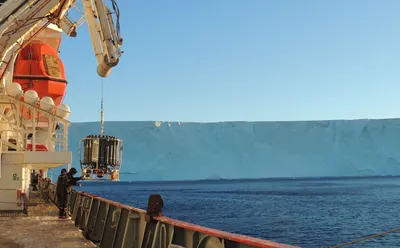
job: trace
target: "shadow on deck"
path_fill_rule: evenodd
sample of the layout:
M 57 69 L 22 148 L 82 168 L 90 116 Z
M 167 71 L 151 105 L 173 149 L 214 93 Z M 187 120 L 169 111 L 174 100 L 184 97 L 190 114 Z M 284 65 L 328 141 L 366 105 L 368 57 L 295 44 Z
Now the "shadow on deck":
M 34 192 L 30 191 L 30 196 L 29 203 L 34 205 L 27 207 L 27 213 L 0 213 L 0 248 L 73 248 L 96 247 L 92 242 L 83 237 L 81 229 L 76 227 L 71 219 L 58 219 L 58 208 L 51 202 L 42 197 L 41 192 L 36 191 Z
M 73 222 L 69 219 L 60 219 L 56 216 L 36 216 L 32 217 L 0 217 L 0 248 L 28 248 L 49 247 L 67 248 L 96 247 L 94 244 L 84 238 L 81 231 L 74 226 Z

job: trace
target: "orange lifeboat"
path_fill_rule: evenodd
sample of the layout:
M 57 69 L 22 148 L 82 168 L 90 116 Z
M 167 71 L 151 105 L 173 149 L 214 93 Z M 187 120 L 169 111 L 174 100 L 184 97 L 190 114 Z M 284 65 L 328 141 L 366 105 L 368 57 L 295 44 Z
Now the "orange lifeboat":
M 51 97 L 54 101 L 55 106 L 59 105 L 62 101 L 65 95 L 67 82 L 65 73 L 64 66 L 56 51 L 52 47 L 45 43 L 40 41 L 33 41 L 26 46 L 19 52 L 15 62 L 13 77 L 13 81 L 20 84 L 23 91 L 32 90 L 36 91 L 39 97 L 42 98 L 46 96 Z M 32 118 L 28 110 L 23 111 L 23 116 L 27 119 Z

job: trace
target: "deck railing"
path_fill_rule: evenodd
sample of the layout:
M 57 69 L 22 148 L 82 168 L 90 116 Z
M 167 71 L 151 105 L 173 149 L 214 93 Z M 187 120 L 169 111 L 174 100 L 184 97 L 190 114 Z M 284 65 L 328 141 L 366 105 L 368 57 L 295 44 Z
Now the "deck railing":
M 180 221 L 166 217 L 157 217 L 155 221 L 147 222 L 145 220 L 146 211 L 140 209 L 125 205 L 91 194 L 71 190 L 68 201 L 70 214 L 76 226 L 80 228 L 87 239 L 92 241 L 100 247 L 115 248 L 125 247 L 160 248 L 244 248 L 251 247 L 286 248 L 292 248 L 296 246 L 286 245 L 242 235 L 228 233 Z M 56 195 L 56 185 L 46 181 L 41 181 L 41 187 L 47 197 L 55 203 L 57 202 Z

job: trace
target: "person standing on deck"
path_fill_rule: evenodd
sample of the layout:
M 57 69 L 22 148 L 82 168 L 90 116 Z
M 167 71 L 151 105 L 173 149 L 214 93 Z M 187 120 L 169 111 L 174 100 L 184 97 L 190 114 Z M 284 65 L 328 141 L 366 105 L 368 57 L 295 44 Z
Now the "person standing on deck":
M 74 176 L 77 172 L 78 171 L 74 168 L 71 168 L 69 172 L 66 174 L 68 178 L 68 182 L 67 182 L 69 186 L 76 186 L 78 185 L 78 181 L 83 179 L 83 176 L 79 177 L 74 177 Z
M 64 218 L 68 217 L 66 215 L 65 209 L 68 199 L 68 190 L 67 192 L 68 187 L 67 180 L 68 182 L 67 171 L 64 167 L 61 171 L 61 173 L 58 178 L 56 188 L 56 193 L 58 202 L 59 214 L 59 218 Z

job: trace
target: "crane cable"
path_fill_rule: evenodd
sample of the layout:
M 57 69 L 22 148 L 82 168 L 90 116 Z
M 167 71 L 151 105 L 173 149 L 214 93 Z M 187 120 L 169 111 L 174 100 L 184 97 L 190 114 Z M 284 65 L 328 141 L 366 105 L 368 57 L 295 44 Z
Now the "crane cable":
M 333 246 L 329 247 L 330 248 L 335 248 L 342 247 L 357 243 L 364 241 L 373 239 L 377 237 L 381 237 L 391 233 L 400 232 L 400 228 L 394 228 L 396 229 L 392 229 L 385 232 L 378 233 L 365 237 L 355 240 Z

